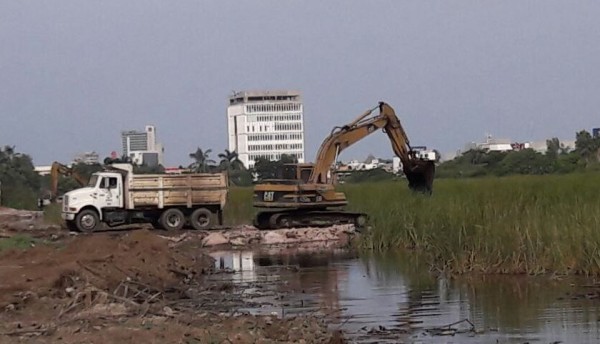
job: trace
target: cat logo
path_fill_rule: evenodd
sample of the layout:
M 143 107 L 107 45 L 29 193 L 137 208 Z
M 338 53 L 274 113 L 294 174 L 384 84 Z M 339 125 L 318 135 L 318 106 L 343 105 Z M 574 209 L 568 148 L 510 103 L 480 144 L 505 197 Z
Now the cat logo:
M 263 195 L 263 200 L 266 202 L 272 202 L 274 198 L 274 192 L 272 191 L 265 191 Z

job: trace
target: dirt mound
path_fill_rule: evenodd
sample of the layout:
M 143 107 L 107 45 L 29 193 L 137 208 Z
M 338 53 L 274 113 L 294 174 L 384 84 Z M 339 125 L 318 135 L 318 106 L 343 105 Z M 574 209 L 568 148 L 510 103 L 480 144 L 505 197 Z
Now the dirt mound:
M 124 281 L 131 281 L 152 287 L 158 290 L 165 290 L 178 284 L 204 269 L 213 266 L 209 259 L 200 259 L 184 254 L 169 246 L 167 241 L 145 230 L 140 230 L 117 236 L 105 235 L 83 236 L 77 237 L 68 243 L 66 247 L 61 248 L 41 246 L 25 251 L 10 251 L 0 255 L 0 307 L 19 302 L 23 297 L 23 292 L 32 293 L 37 297 L 50 296 L 61 296 L 71 288 L 75 290 L 83 285 L 91 285 L 100 290 L 113 292 Z
M 39 246 L 23 251 L 11 251 L 0 254 L 0 342 L 71 343 L 301 343 L 329 343 L 332 337 L 324 320 L 313 316 L 280 319 L 275 316 L 254 316 L 237 312 L 236 308 L 222 312 L 195 298 L 190 288 L 195 289 L 197 294 L 207 294 L 212 303 L 221 303 L 224 291 L 209 291 L 196 275 L 213 270 L 214 261 L 192 249 L 177 248 L 172 241 L 148 231 L 139 230 L 123 234 L 103 234 L 74 237 L 62 246 Z

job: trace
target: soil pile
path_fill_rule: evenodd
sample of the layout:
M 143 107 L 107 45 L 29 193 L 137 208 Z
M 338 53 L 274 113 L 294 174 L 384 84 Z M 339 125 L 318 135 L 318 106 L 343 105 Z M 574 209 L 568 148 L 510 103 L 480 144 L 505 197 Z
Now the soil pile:
M 0 255 L 0 308 L 10 303 L 17 303 L 20 298 L 19 292 L 25 290 L 38 296 L 62 296 L 68 288 L 72 288 L 74 293 L 79 288 L 89 285 L 104 291 L 113 291 L 123 282 L 134 282 L 151 286 L 158 290 L 164 290 L 170 287 L 174 287 L 183 280 L 192 278 L 195 272 L 211 267 L 213 262 L 208 258 L 199 260 L 170 248 L 166 241 L 147 231 L 135 231 L 119 236 L 101 235 L 77 237 L 64 247 L 39 246 L 25 251 L 9 251 Z
M 194 302 L 192 289 L 198 291 L 204 288 L 198 275 L 213 272 L 214 260 L 195 250 L 174 247 L 171 241 L 146 230 L 139 230 L 126 233 L 78 236 L 55 246 L 39 246 L 23 251 L 10 251 L 0 254 L 0 342 L 71 343 L 251 343 L 328 343 L 332 337 L 322 319 L 307 317 L 284 319 L 254 316 L 235 312 L 219 313 L 206 306 L 200 307 Z

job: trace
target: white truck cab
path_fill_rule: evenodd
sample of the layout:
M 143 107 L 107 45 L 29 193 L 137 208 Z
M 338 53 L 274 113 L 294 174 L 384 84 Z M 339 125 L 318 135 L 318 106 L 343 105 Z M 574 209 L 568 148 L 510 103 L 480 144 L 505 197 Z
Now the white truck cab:
M 65 194 L 63 200 L 63 205 L 62 218 L 67 221 L 74 221 L 79 213 L 85 208 L 95 211 L 97 215 L 97 219 L 92 219 L 89 215 L 84 224 L 95 227 L 96 223 L 91 223 L 103 220 L 102 213 L 107 208 L 123 208 L 123 178 L 120 173 L 110 172 L 97 172 L 92 175 L 86 187 L 74 190 Z

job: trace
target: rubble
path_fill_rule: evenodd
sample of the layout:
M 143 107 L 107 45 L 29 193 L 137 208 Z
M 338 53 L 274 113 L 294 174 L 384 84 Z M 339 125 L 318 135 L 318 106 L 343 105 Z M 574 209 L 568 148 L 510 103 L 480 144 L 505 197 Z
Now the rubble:
M 16 233 L 21 233 L 25 232 L 31 234 L 45 234 L 48 232 L 56 232 L 60 231 L 60 226 L 53 224 L 48 224 L 44 222 L 44 215 L 43 211 L 39 211 L 21 210 L 3 207 L 0 207 L 0 237 L 9 237 Z
M 172 242 L 174 246 L 179 245 L 184 242 L 197 239 L 201 240 L 202 246 L 207 248 L 229 246 L 233 248 L 237 248 L 257 246 L 288 245 L 295 246 L 299 244 L 330 242 L 334 242 L 342 246 L 347 245 L 350 241 L 357 233 L 353 225 L 335 225 L 330 227 L 317 227 L 297 228 L 270 230 L 259 230 L 251 226 L 242 226 L 224 230 L 202 231 L 198 232 L 194 231 L 187 232 L 175 237 L 169 237 L 168 240 Z

